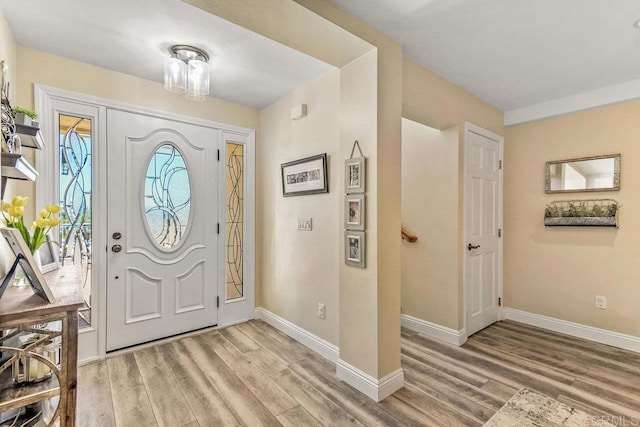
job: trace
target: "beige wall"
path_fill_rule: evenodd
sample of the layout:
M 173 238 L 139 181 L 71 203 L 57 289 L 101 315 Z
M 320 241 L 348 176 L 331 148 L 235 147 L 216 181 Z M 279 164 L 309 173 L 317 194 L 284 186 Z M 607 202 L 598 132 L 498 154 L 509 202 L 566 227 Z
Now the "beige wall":
M 258 111 L 252 108 L 210 97 L 204 102 L 196 102 L 188 100 L 183 95 L 171 93 L 165 90 L 162 84 L 101 68 L 22 46 L 19 46 L 17 55 L 19 75 L 17 86 L 17 101 L 24 106 L 31 107 L 34 97 L 34 82 L 58 88 L 160 110 L 254 129 L 258 128 Z M 158 63 L 159 70 L 164 65 Z
M 321 76 L 260 112 L 260 132 L 256 155 L 257 195 L 256 217 L 257 221 L 256 245 L 258 250 L 256 304 L 280 316 L 334 344 L 338 345 L 338 266 L 341 261 L 340 204 L 342 181 L 342 159 L 339 128 L 340 106 L 340 70 L 333 70 Z M 290 197 L 282 197 L 281 163 L 327 152 L 328 164 L 329 193 Z M 309 105 L 307 118 L 294 121 L 289 117 L 291 109 L 303 103 Z M 298 217 L 312 217 L 314 229 L 310 232 L 297 230 Z M 326 305 L 326 320 L 320 320 L 316 315 L 318 302 Z
M 504 302 L 508 307 L 637 336 L 640 335 L 640 313 L 638 306 L 640 277 L 638 236 L 640 236 L 640 223 L 636 218 L 640 205 L 637 188 L 640 177 L 640 146 L 637 141 L 640 134 L 640 101 L 636 101 L 563 116 L 507 128 L 505 154 L 505 179 Z M 622 153 L 621 190 L 616 192 L 550 195 L 544 194 L 544 169 L 546 161 L 606 154 Z M 545 228 L 543 224 L 544 208 L 550 201 L 574 199 L 613 198 L 622 205 L 619 215 L 620 228 Z M 607 296 L 608 310 L 594 309 L 595 294 Z
M 8 68 L 6 78 L 11 84 L 11 90 L 9 94 L 9 99 L 12 104 L 15 100 L 16 63 L 16 53 L 17 47 L 10 29 L 1 10 L 0 12 L 0 61 L 4 60 Z
M 464 238 L 463 234 L 464 220 L 463 216 L 464 178 L 464 123 L 469 122 L 501 135 L 505 133 L 503 112 L 413 61 L 405 57 L 403 63 L 403 117 L 439 130 L 458 126 L 458 160 L 455 168 L 458 178 L 457 195 L 458 199 L 457 226 L 457 262 L 460 267 L 457 271 L 457 288 L 447 286 L 443 299 L 443 304 L 453 298 L 457 299 L 457 306 L 450 309 L 457 310 L 457 323 L 448 326 L 459 331 L 464 326 L 463 277 Z M 438 315 L 430 315 L 422 319 L 437 323 Z M 407 298 L 412 296 L 408 293 Z
M 378 307 L 379 293 L 376 285 L 379 279 L 378 256 L 380 252 L 378 235 L 375 231 L 380 219 L 376 207 L 379 203 L 378 184 L 375 179 L 378 173 L 378 156 L 376 148 L 377 74 L 377 52 L 373 51 L 341 69 L 341 112 L 340 135 L 341 145 L 340 162 L 337 167 L 341 169 L 340 180 L 334 188 L 342 199 L 338 205 L 340 216 L 340 230 L 344 230 L 344 160 L 349 158 L 354 141 L 358 140 L 366 159 L 366 175 L 366 270 L 344 265 L 343 232 L 338 241 L 341 249 L 339 261 L 340 269 L 340 358 L 373 376 L 377 376 L 379 359 L 377 348 L 379 342 L 378 319 Z
M 440 130 L 458 126 L 461 134 L 464 130 L 464 122 L 468 121 L 500 135 L 504 135 L 504 113 L 500 110 L 452 83 L 428 69 L 405 57 L 403 63 L 403 117 Z
M 458 249 L 458 215 L 458 176 L 457 172 L 458 154 L 458 127 L 440 131 L 403 118 L 402 125 L 402 205 L 403 225 L 412 233 L 418 236 L 416 243 L 402 242 L 402 313 L 453 329 L 458 329 L 458 307 L 460 299 L 458 292 L 458 272 L 460 265 L 457 257 Z
M 354 342 L 362 342 L 363 329 L 357 327 L 357 323 L 340 322 L 340 357 L 379 379 L 400 367 L 400 291 L 401 249 L 398 237 L 401 221 L 400 203 L 401 185 L 401 132 L 403 68 L 402 46 L 385 34 L 342 11 L 329 2 L 313 0 L 295 0 L 319 15 L 376 47 L 376 117 L 344 115 L 343 125 L 348 127 L 343 134 L 343 147 L 352 144 L 353 139 L 365 140 L 352 132 L 352 139 L 345 136 L 360 126 L 376 126 L 375 144 L 372 151 L 365 152 L 370 165 L 376 162 L 375 174 L 368 171 L 368 186 L 375 185 L 375 206 L 372 200 L 372 187 L 368 187 L 368 214 L 376 210 L 377 220 L 375 224 L 367 222 L 367 246 L 371 253 L 367 255 L 368 262 L 372 261 L 371 252 L 376 254 L 376 308 L 363 306 L 356 293 L 350 291 L 352 280 L 359 280 L 360 273 L 351 268 L 341 267 L 341 314 L 349 311 L 350 318 L 375 316 L 377 324 L 375 348 L 378 357 L 376 371 L 362 367 L 371 364 L 371 340 L 367 346 L 355 346 Z M 356 108 L 360 111 L 369 111 L 365 102 Z M 359 58 L 358 62 L 363 61 L 371 53 Z M 360 134 L 369 135 L 362 127 Z M 354 361 L 363 361 L 362 366 Z M 357 306 L 360 310 L 352 311 Z
M 0 60 L 4 60 L 7 67 L 6 79 L 11 83 L 10 88 L 9 99 L 13 106 L 15 102 L 16 61 L 16 45 L 11 32 L 1 11 L 0 12 Z M 4 240 L 5 239 L 1 239 L 0 244 L 0 277 L 3 277 L 13 259 L 11 250 Z M 5 196 L 5 200 L 9 199 L 10 188 Z

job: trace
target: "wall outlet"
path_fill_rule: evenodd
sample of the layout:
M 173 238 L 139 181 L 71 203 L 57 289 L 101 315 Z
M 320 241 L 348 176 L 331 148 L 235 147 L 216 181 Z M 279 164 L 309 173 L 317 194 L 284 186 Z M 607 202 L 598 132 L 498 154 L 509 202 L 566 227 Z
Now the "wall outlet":
M 326 315 L 325 309 L 325 305 L 321 303 L 318 303 L 318 305 L 317 314 L 319 319 L 325 319 Z
M 595 295 L 595 307 L 598 309 L 607 309 L 607 300 L 606 296 Z
M 312 218 L 299 217 L 298 220 L 298 230 L 305 231 L 311 231 L 312 229 Z

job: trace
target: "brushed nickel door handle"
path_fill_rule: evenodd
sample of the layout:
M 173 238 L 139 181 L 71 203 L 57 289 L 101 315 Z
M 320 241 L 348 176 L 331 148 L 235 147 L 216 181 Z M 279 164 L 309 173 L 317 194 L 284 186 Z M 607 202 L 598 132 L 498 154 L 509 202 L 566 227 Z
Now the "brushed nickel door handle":
M 480 245 L 472 245 L 470 242 L 467 247 L 469 251 L 470 251 L 474 249 L 480 248 Z
M 117 253 L 121 251 L 122 250 L 122 246 L 118 244 L 114 244 L 116 245 L 113 245 L 111 249 L 112 249 L 113 252 Z

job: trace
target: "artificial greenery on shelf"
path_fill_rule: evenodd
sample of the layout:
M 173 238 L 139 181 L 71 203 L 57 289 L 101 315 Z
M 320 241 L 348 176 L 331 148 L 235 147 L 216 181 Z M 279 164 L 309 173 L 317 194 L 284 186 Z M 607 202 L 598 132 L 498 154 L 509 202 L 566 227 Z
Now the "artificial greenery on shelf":
M 14 118 L 17 114 L 21 113 L 29 117 L 33 120 L 37 120 L 38 118 L 38 114 L 33 110 L 25 108 L 18 106 L 16 106 L 12 108 Z
M 575 203 L 569 202 L 567 207 L 563 207 L 557 204 L 548 205 L 545 209 L 545 218 L 566 217 L 615 217 L 620 205 L 615 202 L 608 204 L 594 204 L 589 206 L 584 202 L 579 202 Z

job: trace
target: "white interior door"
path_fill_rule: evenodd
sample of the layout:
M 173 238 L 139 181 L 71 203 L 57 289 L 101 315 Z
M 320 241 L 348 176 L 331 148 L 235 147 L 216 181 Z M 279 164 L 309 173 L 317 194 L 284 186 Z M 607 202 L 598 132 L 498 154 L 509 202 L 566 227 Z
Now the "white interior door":
M 466 238 L 465 242 L 466 262 L 466 331 L 469 336 L 499 320 L 499 300 L 501 296 L 501 257 L 500 242 L 502 190 L 501 171 L 502 138 L 468 125 L 465 140 L 465 175 L 466 196 L 465 204 Z
M 108 210 L 107 337 L 107 350 L 113 350 L 188 331 L 217 324 L 218 254 L 218 165 L 217 158 L 218 130 L 150 116 L 109 109 L 107 113 Z

